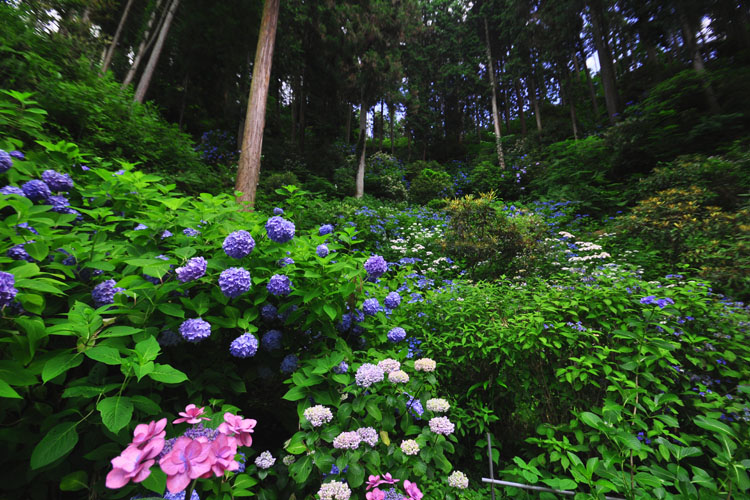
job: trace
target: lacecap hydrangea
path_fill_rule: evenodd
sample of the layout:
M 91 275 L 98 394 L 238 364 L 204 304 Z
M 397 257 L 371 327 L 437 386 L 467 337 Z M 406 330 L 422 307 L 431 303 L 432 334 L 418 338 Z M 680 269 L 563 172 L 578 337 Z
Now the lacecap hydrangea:
M 243 258 L 251 253 L 255 246 L 255 242 L 250 233 L 244 230 L 239 230 L 229 234 L 225 239 L 222 246 L 226 254 L 230 257 L 237 259 Z
M 191 342 L 199 342 L 207 338 L 211 335 L 211 324 L 200 318 L 193 319 L 189 319 L 183 322 L 179 328 L 179 332 L 186 341 Z
M 289 241 L 295 236 L 295 227 L 294 223 L 278 216 L 269 218 L 265 226 L 269 238 L 273 241 L 279 243 L 284 243 Z
M 231 298 L 235 298 L 249 291 L 251 286 L 251 277 L 249 272 L 242 267 L 225 269 L 221 274 L 219 280 L 219 285 L 221 290 L 224 295 Z
M 235 357 L 240 358 L 246 358 L 254 356 L 256 354 L 258 347 L 258 341 L 256 337 L 250 333 L 244 333 L 232 341 L 230 348 L 230 354 Z

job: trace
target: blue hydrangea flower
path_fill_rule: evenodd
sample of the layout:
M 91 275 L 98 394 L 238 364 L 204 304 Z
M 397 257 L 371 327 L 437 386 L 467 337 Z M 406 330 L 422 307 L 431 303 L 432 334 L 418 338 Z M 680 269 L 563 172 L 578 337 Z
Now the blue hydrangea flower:
M 365 262 L 364 267 L 367 272 L 368 276 L 372 279 L 378 278 L 384 274 L 387 270 L 387 263 L 383 257 L 378 255 L 376 255 L 371 257 Z
M 63 196 L 56 196 L 52 195 L 46 200 L 48 204 L 52 205 L 52 211 L 59 213 L 69 213 L 69 203 L 68 199 Z
M 288 265 L 294 264 L 295 262 L 292 258 L 288 257 L 287 257 L 280 259 L 277 263 L 281 268 L 285 267 Z
M 270 304 L 265 304 L 261 309 L 261 316 L 263 320 L 268 321 L 272 321 L 277 318 L 278 310 L 274 305 Z
M 273 210 L 273 214 L 278 216 L 284 214 L 284 210 L 282 208 L 276 207 Z
M 1 188 L 0 189 L 0 194 L 6 195 L 10 195 L 12 194 L 22 196 L 26 196 L 24 192 L 21 188 L 15 186 L 7 185 Z
M 390 488 L 389 490 L 385 492 L 385 497 L 384 495 L 383 500 L 403 500 L 405 499 L 404 495 L 400 493 L 394 488 Z
M 72 178 L 66 173 L 61 173 L 54 170 L 47 170 L 42 173 L 42 179 L 52 191 L 70 191 L 74 185 Z
M 162 240 L 170 237 L 173 236 L 173 232 L 172 234 L 169 230 L 164 230 L 162 234 L 161 233 L 161 238 Z
M 25 196 L 34 201 L 42 200 L 46 200 L 51 196 L 51 192 L 49 188 L 46 183 L 40 180 L 32 180 L 25 183 L 21 187 Z
M 327 246 L 328 245 L 322 244 L 318 245 L 316 249 L 316 253 L 318 257 L 324 258 L 329 254 L 329 250 Z
M 178 267 L 175 271 L 179 280 L 184 283 L 198 279 L 205 275 L 207 264 L 206 258 L 200 257 L 195 257 L 190 259 L 184 266 Z
M 281 372 L 287 374 L 291 373 L 295 371 L 298 365 L 299 360 L 296 355 L 290 354 L 283 358 L 280 367 Z
M 273 241 L 279 243 L 284 243 L 289 241 L 295 236 L 295 227 L 294 223 L 278 216 L 269 218 L 265 226 L 269 238 Z
M 389 309 L 394 309 L 399 306 L 401 301 L 401 297 L 398 292 L 391 292 L 385 297 L 384 302 L 385 306 Z
M 388 340 L 394 343 L 400 342 L 406 338 L 406 333 L 404 329 L 400 327 L 394 327 L 388 332 L 387 336 Z
M 181 336 L 169 329 L 164 329 L 159 335 L 157 339 L 160 346 L 168 347 L 177 345 L 183 340 Z
M 235 298 L 249 291 L 251 286 L 251 276 L 249 272 L 243 268 L 239 267 L 227 269 L 221 273 L 219 280 L 219 285 L 221 290 L 224 295 L 231 298 Z
M 12 259 L 17 260 L 24 260 L 30 262 L 34 261 L 27 252 L 24 247 L 26 243 L 22 243 L 14 246 L 7 250 L 6 255 Z M 33 239 L 27 243 L 33 243 L 34 241 Z
M 365 300 L 363 304 L 362 309 L 365 315 L 371 316 L 376 314 L 380 310 L 380 306 L 379 302 L 377 298 L 370 298 Z
M 264 334 L 261 339 L 261 344 L 263 349 L 270 352 L 281 348 L 282 334 L 279 330 L 270 330 Z
M 184 234 L 190 237 L 195 237 L 199 235 L 200 233 L 201 232 L 197 230 L 189 227 L 183 230 L 183 234 Z
M 9 153 L 9 155 L 13 158 L 21 160 L 25 160 L 25 156 L 24 153 L 18 150 L 14 150 Z
M 13 301 L 18 291 L 14 288 L 15 280 L 14 274 L 0 271 L 0 308 L 10 305 Z
M 349 367 L 347 363 L 343 361 L 338 364 L 340 365 L 335 366 L 332 371 L 337 374 L 343 374 L 347 372 Z
M 132 230 L 137 231 L 139 231 L 148 229 L 148 226 L 144 224 L 140 223 L 136 225 L 136 227 Z
M 243 258 L 251 253 L 255 246 L 255 242 L 250 233 L 244 230 L 238 230 L 228 235 L 223 242 L 222 246 L 226 254 L 230 257 L 237 259 Z
M 657 304 L 660 309 L 662 309 L 668 305 L 670 305 L 674 304 L 674 300 L 670 298 L 661 298 L 656 301 Z
M 405 393 L 408 398 L 406 402 L 406 406 L 408 411 L 415 419 L 420 420 L 424 412 L 423 406 L 420 400 L 414 397 L 407 393 Z
M 0 173 L 3 173 L 9 170 L 12 166 L 13 160 L 10 154 L 3 150 L 0 150 Z
M 258 341 L 256 337 L 250 333 L 245 333 L 233 340 L 230 346 L 230 354 L 235 357 L 242 358 L 246 358 L 254 356 L 256 354 L 258 347 Z
M 207 338 L 211 335 L 211 324 L 200 318 L 195 318 L 193 319 L 189 319 L 185 321 L 180 325 L 179 330 L 180 333 L 185 340 L 189 342 L 199 342 Z
M 115 294 L 126 291 L 124 288 L 116 287 L 116 281 L 112 279 L 105 281 L 94 287 L 91 294 L 96 306 L 99 307 L 105 305 L 114 303 L 114 298 Z
M 177 493 L 172 493 L 166 490 L 163 498 L 166 500 L 185 500 L 186 492 L 185 490 Z M 200 500 L 199 496 L 195 490 L 193 490 L 190 500 Z
M 25 229 L 34 234 L 37 235 L 39 234 L 37 230 L 25 222 L 23 222 L 16 225 L 17 228 Z
M 269 282 L 267 285 L 267 289 L 272 295 L 279 296 L 284 296 L 290 293 L 291 289 L 291 281 L 287 276 L 283 275 L 276 274 L 270 278 Z
M 319 231 L 319 235 L 322 236 L 332 233 L 334 229 L 333 225 L 329 224 L 324 224 L 320 226 Z

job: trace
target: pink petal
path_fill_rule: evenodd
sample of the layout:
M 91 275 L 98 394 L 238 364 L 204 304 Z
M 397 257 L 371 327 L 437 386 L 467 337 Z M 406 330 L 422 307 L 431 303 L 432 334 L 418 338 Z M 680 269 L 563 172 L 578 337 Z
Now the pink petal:
M 186 488 L 190 482 L 190 479 L 187 474 L 178 474 L 176 475 L 168 475 L 166 483 L 169 491 L 174 494 L 179 493 L 186 489 Z
M 107 474 L 105 483 L 106 487 L 112 489 L 116 489 L 120 488 L 124 486 L 128 483 L 130 478 L 123 470 L 118 468 L 115 468 Z

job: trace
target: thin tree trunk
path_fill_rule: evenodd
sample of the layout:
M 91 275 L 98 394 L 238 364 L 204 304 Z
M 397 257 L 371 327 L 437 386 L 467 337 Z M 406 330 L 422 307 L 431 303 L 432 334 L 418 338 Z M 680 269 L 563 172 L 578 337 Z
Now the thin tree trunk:
M 595 87 L 586 63 L 586 56 L 582 42 L 579 39 L 579 48 L 582 59 L 582 70 L 584 71 L 594 114 L 594 122 L 599 118 L 599 110 Z M 577 74 L 581 74 L 578 68 L 578 60 L 577 55 L 574 51 L 573 56 L 574 63 L 576 67 Z
M 516 79 L 515 83 L 515 87 L 518 109 L 518 114 L 521 127 L 522 136 L 526 136 L 527 132 L 524 107 L 525 105 L 521 90 L 520 79 Z
M 359 133 L 358 145 L 359 155 L 358 167 L 355 180 L 355 198 L 362 198 L 364 194 L 364 180 L 366 161 L 366 144 L 367 116 L 368 108 L 363 98 L 360 106 Z
M 296 143 L 297 137 L 297 126 L 299 118 L 299 92 L 300 94 L 299 76 L 296 76 L 293 84 L 292 85 L 292 93 L 293 95 L 291 103 L 291 144 L 293 147 Z
M 380 107 L 380 128 L 379 149 L 381 150 L 383 149 L 384 135 L 384 124 L 385 126 L 384 117 L 384 102 L 385 101 L 381 100 Z
M 509 112 L 510 106 L 507 85 L 505 82 L 501 86 L 501 90 L 503 95 L 504 107 L 503 112 L 505 125 L 507 133 L 510 134 L 510 121 Z
M 351 132 L 352 114 L 352 109 L 351 105 L 347 102 L 347 112 L 346 135 L 346 145 L 350 144 Z
M 149 17 L 141 42 L 139 44 L 134 60 L 126 75 L 121 87 L 123 89 L 129 85 L 133 80 L 143 58 L 154 40 L 151 36 L 151 31 L 153 23 L 162 4 L 163 0 L 157 0 L 157 2 Z M 161 25 L 163 18 L 166 14 L 166 10 L 165 10 L 159 23 L 159 27 Z M 158 29 L 153 33 L 155 34 Z
M 721 110 L 719 106 L 718 101 L 712 87 L 705 77 L 705 66 L 702 55 L 695 36 L 695 31 L 692 27 L 683 8 L 679 7 L 679 13 L 683 34 L 687 48 L 691 58 L 693 67 L 700 79 L 709 107 L 711 114 L 719 114 Z
M 280 0 L 265 0 L 253 71 L 253 75 L 249 97 L 235 189 L 243 193 L 237 198 L 238 202 L 248 202 L 250 207 L 254 206 L 257 186 L 259 177 L 266 106 L 279 12 Z
M 560 89 L 564 99 L 568 101 L 570 111 L 570 115 L 574 139 L 578 140 L 579 137 L 577 123 L 577 117 L 573 94 L 571 88 L 569 75 L 565 79 L 566 84 L 563 84 L 563 80 L 561 76 L 560 81 Z M 567 86 L 567 92 L 565 86 Z
M 136 89 L 134 97 L 134 101 L 142 103 L 148 90 L 167 36 L 175 13 L 181 0 L 173 0 L 169 7 L 158 37 L 155 44 L 143 73 Z
M 501 171 L 506 169 L 502 144 L 502 136 L 500 120 L 497 101 L 497 87 L 495 79 L 489 34 L 488 23 L 486 16 L 484 21 L 486 48 L 486 53 L 488 65 L 487 70 L 489 75 L 492 92 L 492 109 L 495 138 L 498 161 Z
M 532 107 L 533 107 L 537 130 L 541 132 L 542 130 L 542 126 L 539 103 L 536 94 L 537 91 L 534 76 L 527 78 L 529 97 Z
M 395 135 L 394 124 L 395 114 L 392 102 L 388 103 L 389 117 L 390 129 L 391 155 L 395 155 Z
M 134 0 L 128 0 L 118 25 L 112 41 L 106 54 L 101 69 L 101 74 L 106 74 L 110 64 L 120 37 L 123 28 Z
M 619 99 L 616 84 L 615 70 L 612 59 L 612 55 L 607 38 L 608 33 L 605 28 L 602 8 L 600 0 L 594 0 L 589 2 L 594 41 L 596 48 L 600 65 L 606 105 L 610 123 L 614 124 L 617 118 L 619 107 Z
M 306 81 L 303 74 L 302 85 L 300 91 L 299 116 L 299 121 L 297 133 L 299 137 L 298 142 L 299 150 L 304 153 L 305 145 L 306 118 L 307 102 L 307 96 Z

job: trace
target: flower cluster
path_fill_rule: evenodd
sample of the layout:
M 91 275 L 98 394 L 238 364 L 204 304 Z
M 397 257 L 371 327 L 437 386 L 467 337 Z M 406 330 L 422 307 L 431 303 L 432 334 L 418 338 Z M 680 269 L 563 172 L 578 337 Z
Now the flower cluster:
M 250 333 L 245 333 L 233 340 L 230 346 L 230 354 L 235 357 L 242 358 L 246 358 L 254 356 L 256 354 L 258 347 L 258 341 L 256 337 Z
M 377 298 L 370 298 L 365 300 L 362 306 L 363 312 L 367 315 L 372 316 L 376 314 L 380 310 L 380 306 L 379 302 Z
M 368 478 L 366 490 L 372 490 L 366 493 L 366 500 L 384 500 L 392 498 L 398 498 L 404 500 L 421 500 L 424 496 L 415 483 L 408 480 L 403 481 L 404 492 L 407 496 L 397 494 L 397 497 L 389 494 L 396 491 L 394 487 L 387 493 L 377 487 L 383 484 L 394 486 L 401 480 L 392 477 L 389 472 L 383 476 L 376 475 L 372 475 Z
M 464 489 L 468 488 L 469 481 L 467 476 L 463 472 L 459 471 L 454 471 L 448 478 L 449 485 L 455 488 Z
M 325 224 L 320 226 L 319 231 L 319 235 L 322 236 L 332 233 L 334 229 L 332 224 Z
M 250 290 L 251 284 L 251 277 L 249 272 L 242 267 L 225 269 L 221 274 L 219 280 L 219 285 L 222 292 L 225 296 L 232 298 L 236 298 Z
M 640 299 L 640 303 L 648 305 L 651 304 L 655 304 L 661 309 L 665 308 L 668 305 L 674 304 L 674 300 L 670 298 L 661 298 L 657 299 L 656 296 L 648 296 Z
M 455 429 L 455 425 L 446 417 L 435 417 L 429 420 L 429 426 L 431 431 L 436 434 L 441 434 L 446 436 L 452 434 Z
M 320 500 L 349 500 L 352 492 L 348 485 L 344 482 L 336 481 L 332 481 L 327 483 L 322 484 L 317 494 L 320 498 Z
M 355 380 L 357 385 L 365 388 L 369 387 L 374 383 L 383 381 L 384 377 L 384 373 L 383 369 L 375 365 L 368 363 L 363 363 L 358 369 L 355 376 Z
M 280 349 L 281 345 L 282 333 L 277 330 L 270 330 L 264 334 L 261 339 L 261 344 L 264 350 L 269 351 Z
M 333 447 L 337 449 L 357 449 L 359 446 L 362 440 L 358 432 L 354 431 L 346 431 L 340 433 L 333 441 Z
M 436 362 L 429 358 L 422 358 L 414 362 L 414 367 L 416 371 L 430 372 L 434 372 L 436 368 Z
M 18 291 L 15 287 L 15 278 L 13 274 L 0 271 L 0 308 L 10 305 L 13 301 Z
M 196 318 L 192 319 L 189 319 L 185 321 L 179 326 L 179 332 L 182 337 L 189 342 L 199 342 L 207 338 L 211 335 L 211 324 L 200 318 Z
M 326 423 L 330 422 L 333 418 L 333 415 L 330 409 L 322 405 L 317 405 L 306 409 L 303 414 L 304 418 L 314 427 L 319 427 Z
M 394 327 L 388 332 L 387 336 L 388 340 L 394 343 L 400 342 L 406 338 L 406 332 L 403 328 L 399 327 Z M 416 362 L 415 367 L 416 369 Z
M 109 304 L 113 304 L 115 294 L 126 291 L 124 288 L 116 287 L 116 281 L 111 279 L 103 282 L 98 285 L 92 290 L 91 294 L 96 306 L 99 307 Z
M 409 379 L 409 375 L 405 371 L 401 370 L 397 370 L 389 373 L 388 378 L 389 382 L 394 383 L 408 383 Z
M 12 167 L 13 161 L 11 155 L 7 152 L 3 150 L 0 150 L 0 173 L 3 173 L 7 171 Z
M 413 439 L 408 439 L 410 440 L 405 440 L 401 443 L 400 447 L 402 451 L 405 455 L 413 456 L 418 454 L 420 450 L 419 444 Z
M 386 373 L 390 373 L 401 369 L 401 363 L 396 360 L 390 358 L 386 358 L 378 363 L 378 367 L 379 367 Z
M 341 361 L 338 365 L 334 367 L 332 371 L 336 374 L 343 374 L 347 372 L 349 367 L 347 363 L 345 361 Z
M 42 173 L 42 179 L 51 191 L 70 191 L 74 185 L 73 181 L 69 174 L 58 172 L 54 170 L 47 170 Z
M 178 280 L 184 283 L 198 279 L 205 275 L 207 267 L 207 262 L 205 258 L 201 257 L 195 257 L 190 259 L 189 259 L 185 266 L 179 267 L 175 269 L 175 273 L 177 274 Z
M 276 274 L 271 277 L 267 285 L 267 289 L 272 295 L 279 296 L 283 296 L 288 295 L 291 291 L 291 282 L 289 278 L 284 275 Z
M 21 186 L 24 195 L 28 198 L 33 201 L 47 200 L 51 195 L 51 190 L 45 182 L 40 180 L 30 180 Z
M 222 245 L 222 247 L 228 256 L 236 259 L 240 259 L 250 254 L 253 250 L 255 246 L 255 242 L 249 232 L 243 230 L 239 230 L 231 233 L 226 237 Z
M 384 301 L 384 305 L 389 309 L 394 309 L 399 306 L 401 301 L 401 297 L 398 292 L 390 292 L 386 297 Z
M 431 398 L 426 403 L 427 410 L 437 413 L 443 413 L 447 412 L 450 408 L 450 404 L 445 399 L 439 398 Z
M 265 226 L 268 237 L 273 241 L 279 243 L 284 243 L 289 241 L 295 236 L 295 227 L 294 223 L 279 216 L 276 216 L 269 218 Z
M 329 250 L 328 246 L 324 244 L 321 244 L 316 247 L 316 255 L 321 258 L 325 258 L 329 254 Z
M 361 441 L 373 447 L 377 445 L 378 439 L 378 433 L 374 428 L 370 427 L 363 427 L 365 428 L 360 428 L 356 431 L 359 436 Z
M 121 488 L 131 481 L 136 482 L 141 482 L 149 476 L 151 467 L 155 464 L 156 458 L 164 449 L 166 432 L 164 431 L 168 419 L 163 418 L 158 421 L 153 421 L 148 424 L 140 424 L 136 426 L 132 441 L 120 455 L 111 460 L 113 468 L 106 476 L 106 487 L 113 489 Z M 180 491 L 184 488 L 175 491 Z
M 373 279 L 379 278 L 381 276 L 386 272 L 388 267 L 384 257 L 377 255 L 371 257 L 365 262 L 364 267 L 369 277 Z
M 273 466 L 276 460 L 269 451 L 264 451 L 257 457 L 254 462 L 257 467 L 261 469 L 268 469 Z
M 281 372 L 287 374 L 294 372 L 297 368 L 299 363 L 299 358 L 293 354 L 289 354 L 283 358 L 280 367 Z
M 184 234 L 189 237 L 195 237 L 199 235 L 200 233 L 201 232 L 193 228 L 187 228 L 183 229 L 183 234 Z

